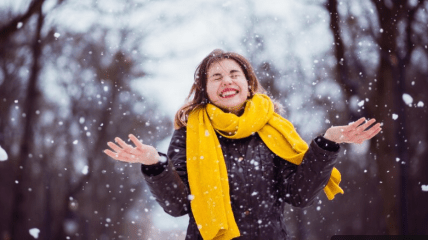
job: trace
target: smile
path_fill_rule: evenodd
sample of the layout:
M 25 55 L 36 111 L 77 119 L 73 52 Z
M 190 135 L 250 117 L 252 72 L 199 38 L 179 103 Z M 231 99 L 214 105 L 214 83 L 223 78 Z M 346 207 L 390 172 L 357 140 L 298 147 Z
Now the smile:
M 230 88 L 226 88 L 228 89 L 224 89 L 219 95 L 220 97 L 225 98 L 230 98 L 238 94 L 239 92 L 238 90 Z

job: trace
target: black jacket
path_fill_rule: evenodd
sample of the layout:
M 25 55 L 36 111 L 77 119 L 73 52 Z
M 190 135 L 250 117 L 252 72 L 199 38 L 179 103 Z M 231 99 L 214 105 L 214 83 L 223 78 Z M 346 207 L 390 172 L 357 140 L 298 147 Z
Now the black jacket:
M 240 139 L 230 139 L 217 135 L 219 139 L 226 164 L 228 175 L 232 208 L 241 236 L 235 239 L 246 240 L 254 240 L 258 239 L 269 240 L 287 239 L 287 234 L 284 219 L 284 203 L 297 207 L 304 207 L 310 205 L 327 183 L 336 160 L 339 145 L 322 137 L 318 137 L 312 141 L 300 165 L 296 165 L 280 158 L 269 150 L 257 133 L 246 138 Z M 186 167 L 186 129 L 182 128 L 175 131 L 172 137 L 167 156 L 167 162 L 153 165 L 142 165 L 142 172 L 152 194 L 167 213 L 173 216 L 181 216 L 189 213 L 189 223 L 186 239 L 202 240 L 190 208 L 189 189 Z

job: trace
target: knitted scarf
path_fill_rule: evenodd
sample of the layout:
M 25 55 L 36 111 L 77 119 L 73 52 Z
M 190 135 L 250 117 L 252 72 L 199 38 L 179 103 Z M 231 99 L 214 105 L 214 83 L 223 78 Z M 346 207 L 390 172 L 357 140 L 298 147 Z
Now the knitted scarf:
M 268 96 L 261 94 L 256 94 L 253 98 L 247 101 L 243 115 L 239 117 L 231 113 L 225 113 L 217 107 L 208 103 L 205 108 L 199 108 L 192 111 L 189 115 L 187 126 L 186 150 L 188 179 L 192 196 L 191 207 L 195 220 L 203 239 L 228 240 L 240 236 L 239 230 L 234 218 L 230 202 L 228 175 L 221 147 L 215 131 L 225 137 L 233 139 L 245 138 L 256 132 L 270 150 L 281 158 L 297 165 L 301 163 L 308 146 L 299 136 L 290 122 L 275 112 L 273 104 Z M 324 190 L 328 198 L 333 199 L 335 194 L 344 192 L 338 185 L 341 179 L 339 171 L 334 167 L 329 181 Z

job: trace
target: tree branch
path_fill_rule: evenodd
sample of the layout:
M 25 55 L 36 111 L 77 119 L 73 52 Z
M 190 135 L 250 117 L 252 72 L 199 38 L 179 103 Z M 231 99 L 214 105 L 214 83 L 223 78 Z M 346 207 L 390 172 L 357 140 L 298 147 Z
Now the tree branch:
M 17 25 L 20 21 L 24 24 L 28 21 L 31 16 L 38 12 L 38 9 L 41 7 L 45 0 L 33 0 L 30 5 L 27 11 L 27 12 L 20 16 L 16 17 L 10 22 L 1 28 L 0 29 L 0 43 L 9 37 L 18 30 Z

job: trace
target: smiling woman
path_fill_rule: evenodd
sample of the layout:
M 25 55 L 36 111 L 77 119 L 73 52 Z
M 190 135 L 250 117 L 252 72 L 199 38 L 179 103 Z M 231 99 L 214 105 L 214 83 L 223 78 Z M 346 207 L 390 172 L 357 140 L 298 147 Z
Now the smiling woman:
M 347 126 L 330 127 L 324 135 L 316 137 L 308 146 L 299 136 L 290 122 L 277 113 L 279 109 L 269 97 L 265 95 L 249 62 L 239 54 L 214 50 L 200 63 L 195 73 L 195 81 L 188 98 L 188 103 L 179 109 L 175 117 L 175 128 L 167 154 L 158 153 L 154 147 L 142 144 L 134 135 L 129 136 L 135 147 L 129 145 L 120 138 L 116 138 L 117 145 L 109 141 L 108 145 L 115 151 L 105 150 L 106 154 L 117 160 L 142 163 L 142 173 L 153 195 L 166 212 L 174 217 L 189 214 L 189 223 L 186 238 L 198 240 L 207 239 L 225 240 L 232 239 L 251 240 L 264 239 L 286 239 L 288 235 L 284 223 L 284 205 L 289 204 L 296 207 L 304 207 L 312 204 L 316 197 L 323 189 L 328 199 L 332 200 L 337 193 L 344 193 L 339 185 L 341 178 L 339 171 L 334 167 L 341 143 L 360 143 L 373 137 L 381 130 L 379 122 L 368 129 L 376 120 L 367 121 L 363 118 Z
M 229 59 L 225 59 L 212 64 L 208 70 L 207 92 L 210 102 L 215 105 L 228 112 L 231 112 L 237 114 L 242 112 L 244 104 L 250 93 L 245 75 L 236 61 Z

